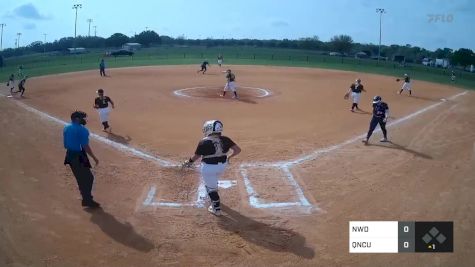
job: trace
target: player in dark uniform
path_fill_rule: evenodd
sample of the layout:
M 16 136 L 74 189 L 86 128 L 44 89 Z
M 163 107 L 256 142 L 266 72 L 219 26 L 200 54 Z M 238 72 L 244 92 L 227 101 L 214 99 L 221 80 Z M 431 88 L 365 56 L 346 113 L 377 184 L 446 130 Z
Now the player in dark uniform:
M 216 120 L 205 121 L 203 128 L 203 133 L 205 137 L 200 141 L 193 156 L 188 160 L 183 163 L 183 167 L 191 167 L 194 162 L 200 158 L 202 159 L 200 171 L 209 197 L 211 201 L 211 205 L 208 207 L 208 211 L 217 216 L 221 215 L 220 200 L 218 192 L 218 180 L 224 171 L 230 159 L 239 154 L 241 150 L 230 138 L 222 135 L 223 125 L 220 121 Z M 227 153 L 232 149 L 232 153 L 228 158 Z
M 379 141 L 384 142 L 388 142 L 387 136 L 386 125 L 387 120 L 389 117 L 389 109 L 388 105 L 384 102 L 382 102 L 382 98 L 379 96 L 375 96 L 373 99 L 373 115 L 370 124 L 369 130 L 366 138 L 361 141 L 366 144 L 367 144 L 374 130 L 378 124 L 379 124 L 383 133 L 384 138 Z
M 358 106 L 361 97 L 361 93 L 364 92 L 366 92 L 363 85 L 362 86 L 361 81 L 362 80 L 358 79 L 355 81 L 356 82 L 351 84 L 347 94 L 351 94 L 352 100 L 352 105 L 350 111 L 353 112 L 355 107 L 358 110 L 360 110 Z
M 105 63 L 104 59 L 101 59 L 99 67 L 100 69 L 100 75 L 101 77 L 105 77 L 107 76 L 105 72 Z
M 197 73 L 202 72 L 204 75 L 207 70 L 207 66 L 209 66 L 210 65 L 208 61 L 206 59 L 201 65 L 201 70 L 198 70 Z
M 15 93 L 21 93 L 21 95 L 19 96 L 23 97 L 25 91 L 25 87 L 24 87 L 26 82 L 27 76 L 26 76 L 19 82 L 18 87 L 18 91 Z
M 98 110 L 100 118 L 102 124 L 105 132 L 106 132 L 108 128 L 111 133 L 111 129 L 108 123 L 110 111 L 109 104 L 110 103 L 113 109 L 115 107 L 113 102 L 110 97 L 104 95 L 104 90 L 100 88 L 97 92 L 99 96 L 95 98 L 94 107 L 94 108 Z

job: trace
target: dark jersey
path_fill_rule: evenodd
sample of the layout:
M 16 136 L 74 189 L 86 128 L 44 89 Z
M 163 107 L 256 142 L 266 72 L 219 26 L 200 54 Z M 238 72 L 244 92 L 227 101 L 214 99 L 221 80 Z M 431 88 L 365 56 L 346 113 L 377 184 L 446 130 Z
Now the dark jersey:
M 218 60 L 223 60 L 223 56 L 218 56 Z
M 364 88 L 362 84 L 358 84 L 352 83 L 354 84 L 351 84 L 350 88 L 352 92 L 357 93 L 361 93 Z
M 9 81 L 14 81 L 15 76 L 14 75 L 13 73 L 11 76 L 10 74 Z
M 410 82 L 410 77 L 408 76 L 407 75 L 404 79 L 405 82 L 408 83 Z
M 388 105 L 384 102 L 381 102 L 373 104 L 373 116 L 376 117 L 380 118 L 384 118 L 385 116 L 386 111 L 389 109 Z
M 26 81 L 25 79 L 22 79 L 19 83 L 18 87 L 22 89 L 24 88 L 24 85 Z
M 102 97 L 104 98 L 98 97 L 95 99 L 95 106 L 99 108 L 106 108 L 108 107 L 108 103 L 113 101 L 107 96 Z
M 205 68 L 208 64 L 209 66 L 209 62 L 208 61 L 204 61 L 201 66 L 201 67 Z
M 202 156 L 202 162 L 208 164 L 212 164 L 225 163 L 227 159 L 226 153 L 228 152 L 230 148 L 234 146 L 235 144 L 231 139 L 225 136 L 210 136 L 202 139 L 199 143 L 196 149 L 195 154 Z
M 235 80 L 235 75 L 232 73 L 228 73 L 226 76 L 227 80 L 230 82 L 234 82 Z

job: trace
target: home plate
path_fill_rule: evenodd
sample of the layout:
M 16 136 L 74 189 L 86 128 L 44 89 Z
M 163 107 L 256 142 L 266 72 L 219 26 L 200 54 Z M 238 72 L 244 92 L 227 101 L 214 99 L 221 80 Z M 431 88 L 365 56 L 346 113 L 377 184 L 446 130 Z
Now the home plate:
M 236 185 L 237 185 L 237 181 L 235 180 L 220 180 L 222 181 L 218 181 L 218 187 L 222 188 L 227 189 Z
M 446 102 L 448 100 L 444 98 L 439 99 L 443 102 Z

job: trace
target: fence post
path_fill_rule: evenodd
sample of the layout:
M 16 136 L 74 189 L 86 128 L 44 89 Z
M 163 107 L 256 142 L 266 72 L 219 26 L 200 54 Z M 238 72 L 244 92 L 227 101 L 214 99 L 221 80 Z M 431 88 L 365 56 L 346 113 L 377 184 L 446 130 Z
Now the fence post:
M 291 61 L 291 56 L 289 54 L 289 61 Z
M 253 58 L 255 61 L 256 56 L 255 58 L 255 54 L 253 54 Z
M 309 58 L 310 57 L 306 56 L 306 61 L 309 62 Z
M 272 53 L 271 60 L 274 60 L 274 55 Z

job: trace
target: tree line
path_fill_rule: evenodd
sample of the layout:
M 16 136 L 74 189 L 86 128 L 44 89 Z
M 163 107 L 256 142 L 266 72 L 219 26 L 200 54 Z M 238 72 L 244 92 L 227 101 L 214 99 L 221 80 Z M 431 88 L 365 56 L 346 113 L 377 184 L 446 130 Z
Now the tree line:
M 10 48 L 0 52 L 5 57 L 18 56 L 33 53 L 60 51 L 65 51 L 69 48 L 73 47 L 96 48 L 120 48 L 124 43 L 131 42 L 136 42 L 141 44 L 146 47 L 159 45 L 180 46 L 203 46 L 207 47 L 226 46 L 245 46 L 274 48 L 297 49 L 316 51 L 323 53 L 333 52 L 337 52 L 344 56 L 350 56 L 355 53 L 359 52 L 363 52 L 369 57 L 378 57 L 379 47 L 375 44 L 367 44 L 355 43 L 351 37 L 347 35 L 336 35 L 327 42 L 322 41 L 316 36 L 294 40 L 286 39 L 279 40 L 275 39 L 268 40 L 250 39 L 216 39 L 212 38 L 202 39 L 190 39 L 183 36 L 179 36 L 175 38 L 168 36 L 159 36 L 155 31 L 147 30 L 130 37 L 121 33 L 115 33 L 107 38 L 79 36 L 77 38 L 69 37 L 65 37 L 55 41 L 44 43 L 40 41 L 33 42 L 27 46 L 14 49 Z M 407 44 L 408 45 L 385 45 L 381 46 L 381 56 L 390 60 L 395 56 L 404 56 L 407 62 L 412 62 L 419 63 L 425 58 L 429 58 L 433 59 L 437 58 L 450 59 L 453 65 L 459 65 L 465 67 L 475 63 L 475 56 L 472 50 L 463 48 L 456 51 L 448 48 L 440 48 L 434 51 L 427 50 L 427 49 Z

